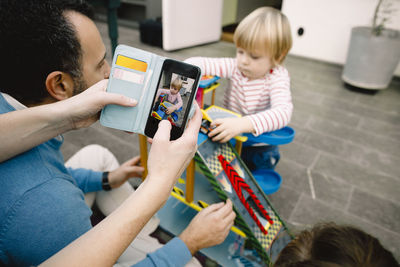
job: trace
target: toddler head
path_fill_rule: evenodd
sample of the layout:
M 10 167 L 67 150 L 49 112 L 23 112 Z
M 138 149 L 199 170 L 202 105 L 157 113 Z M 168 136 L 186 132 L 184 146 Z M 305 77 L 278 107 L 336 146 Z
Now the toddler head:
M 362 266 L 374 267 L 391 266 L 399 266 L 392 253 L 383 247 L 380 243 L 378 239 L 352 226 L 338 225 L 334 223 L 324 223 L 315 225 L 312 229 L 303 231 L 282 250 L 273 267 L 304 266 L 339 267 Z
M 260 78 L 268 72 L 272 68 L 282 63 L 292 45 L 292 40 L 290 26 L 287 17 L 278 10 L 270 7 L 262 7 L 255 10 L 243 19 L 238 26 L 234 34 L 234 41 L 237 47 L 237 54 L 238 66 L 244 75 L 250 78 Z M 252 76 L 261 76 L 259 77 L 250 77 Z M 269 66 L 265 67 L 266 63 Z
M 170 90 L 171 94 L 175 95 L 175 94 L 179 93 L 179 92 L 182 87 L 182 80 L 179 78 L 174 79 L 171 83 L 170 88 Z

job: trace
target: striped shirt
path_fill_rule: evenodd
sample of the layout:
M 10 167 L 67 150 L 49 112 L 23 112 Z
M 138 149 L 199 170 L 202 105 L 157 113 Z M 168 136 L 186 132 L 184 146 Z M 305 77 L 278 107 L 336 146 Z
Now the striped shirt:
M 224 96 L 224 107 L 249 118 L 252 123 L 254 131 L 254 135 L 257 136 L 265 132 L 273 131 L 287 126 L 290 121 L 293 109 L 290 90 L 290 79 L 288 71 L 282 66 L 274 67 L 264 78 L 255 80 L 250 80 L 241 73 L 237 67 L 236 59 L 232 58 L 214 58 L 194 57 L 184 61 L 200 67 L 203 75 L 215 75 L 229 79 L 229 84 Z

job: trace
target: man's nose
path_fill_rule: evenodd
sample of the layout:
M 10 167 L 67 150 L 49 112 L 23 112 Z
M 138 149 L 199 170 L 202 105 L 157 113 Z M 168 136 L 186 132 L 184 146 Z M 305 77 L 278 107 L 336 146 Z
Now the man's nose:
M 111 69 L 109 64 L 106 60 L 105 64 L 104 77 L 106 79 L 108 79 L 110 75 L 110 69 Z

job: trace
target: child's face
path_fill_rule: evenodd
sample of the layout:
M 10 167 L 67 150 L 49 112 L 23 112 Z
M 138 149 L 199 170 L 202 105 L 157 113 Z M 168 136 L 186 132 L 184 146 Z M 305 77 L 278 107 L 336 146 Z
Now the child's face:
M 174 95 L 178 93 L 180 91 L 173 86 L 171 86 L 170 89 L 171 94 Z
M 251 52 L 239 47 L 238 46 L 236 56 L 238 67 L 241 73 L 246 77 L 251 80 L 263 78 L 268 73 L 272 66 L 269 56 L 266 55 L 258 51 L 253 51 Z

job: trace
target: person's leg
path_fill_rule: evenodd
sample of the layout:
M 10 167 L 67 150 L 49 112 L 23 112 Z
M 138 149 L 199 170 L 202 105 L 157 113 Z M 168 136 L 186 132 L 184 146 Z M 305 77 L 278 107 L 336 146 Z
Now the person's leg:
M 77 168 L 82 168 L 91 169 L 95 171 L 112 171 L 119 167 L 119 163 L 113 154 L 107 149 L 99 145 L 90 145 L 81 149 L 68 160 L 65 165 L 68 167 Z M 154 215 L 144 227 L 137 237 L 127 249 L 117 262 L 133 261 L 137 262 L 145 258 L 146 254 L 156 250 L 157 249 L 162 246 L 157 240 L 149 235 L 155 231 L 159 224 L 159 219 Z M 131 194 L 135 191 L 130 184 L 127 182 L 118 188 L 113 189 L 109 191 L 102 191 L 85 194 L 85 201 L 90 208 L 93 205 L 95 200 L 98 207 L 103 214 L 107 216 L 117 208 Z
M 110 171 L 118 168 L 119 164 L 114 155 L 107 149 L 99 145 L 90 145 L 84 147 L 72 156 L 65 164 L 67 167 L 78 168 L 84 168 L 96 171 Z M 132 187 L 127 182 L 120 187 L 106 192 L 107 191 L 94 192 L 85 194 L 85 201 L 91 208 L 96 198 L 96 202 L 101 212 L 107 216 L 121 204 L 133 191 Z
M 241 158 L 245 163 L 248 168 L 252 171 L 259 169 L 271 169 L 273 170 L 279 161 L 280 157 L 279 148 L 278 146 L 266 145 L 262 145 L 260 146 L 244 146 L 242 150 Z

